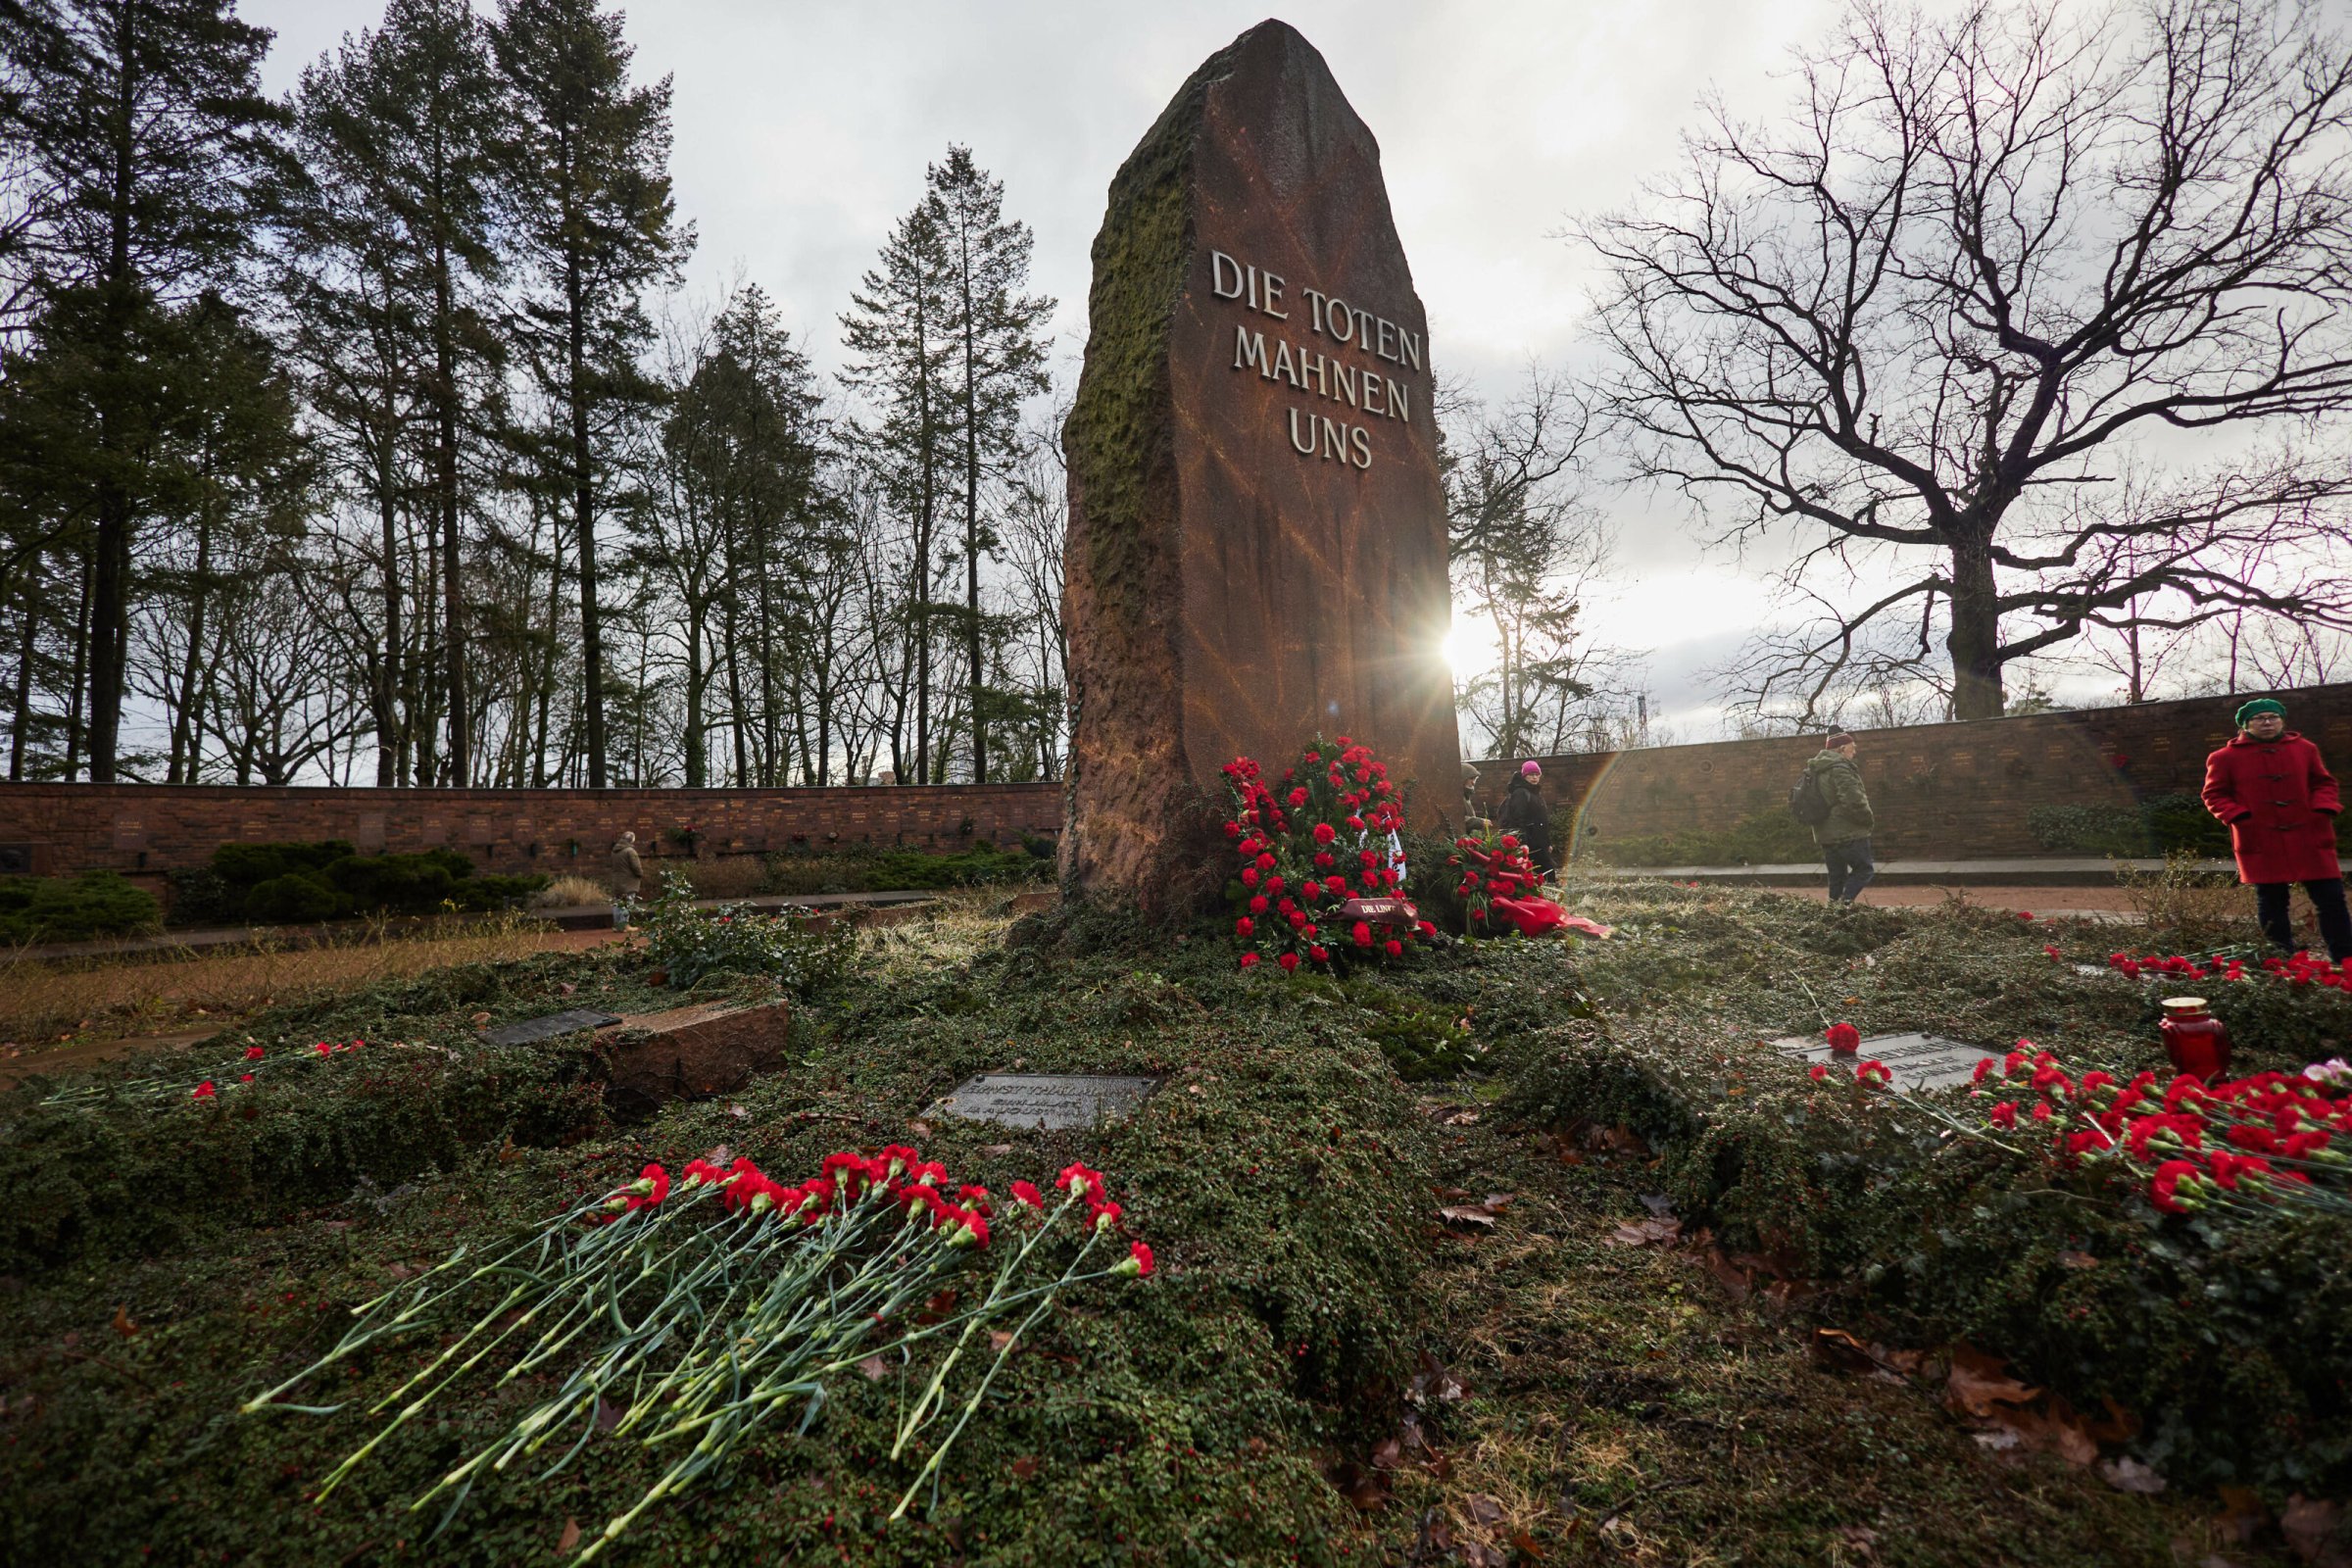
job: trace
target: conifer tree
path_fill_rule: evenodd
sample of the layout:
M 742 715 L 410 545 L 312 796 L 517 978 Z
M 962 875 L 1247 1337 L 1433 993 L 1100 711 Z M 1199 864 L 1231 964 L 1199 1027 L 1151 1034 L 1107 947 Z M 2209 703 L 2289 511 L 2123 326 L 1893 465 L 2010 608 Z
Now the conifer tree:
M 935 214 L 947 269 L 951 353 L 950 405 L 957 431 L 963 517 L 964 629 L 975 783 L 989 781 L 988 723 L 991 704 L 985 676 L 985 629 L 980 591 L 981 562 L 997 541 L 981 513 L 983 478 L 1003 473 L 1018 454 L 1022 402 L 1049 389 L 1043 324 L 1054 307 L 1053 298 L 1025 295 L 1033 239 L 1027 224 L 1003 220 L 1003 185 L 976 166 L 967 147 L 951 144 L 946 161 L 927 170 L 928 203 Z
M 672 284 L 693 242 L 692 227 L 677 222 L 668 172 L 670 80 L 631 87 L 622 15 L 604 12 L 594 0 L 507 0 L 493 31 L 496 59 L 513 98 L 514 122 L 507 163 L 513 228 L 525 275 L 514 334 L 559 422 L 550 439 L 566 489 L 579 571 L 584 741 L 589 787 L 606 786 L 608 746 L 597 523 L 622 478 L 616 451 L 628 422 L 645 413 L 657 390 L 635 363 L 653 330 L 641 303 L 645 290 Z
M 305 366 L 312 407 L 331 436 L 351 485 L 374 513 L 380 556 L 380 636 L 362 644 L 376 729 L 379 785 L 409 782 L 410 752 L 402 697 L 416 701 L 404 664 L 400 514 L 416 496 L 425 498 L 426 524 L 437 536 L 448 777 L 462 786 L 474 776 L 462 525 L 474 486 L 468 455 L 499 418 L 501 344 L 490 306 L 502 267 L 492 236 L 503 102 L 484 28 L 463 0 L 391 0 L 380 30 L 360 35 L 306 72 L 295 98 L 295 146 L 302 168 L 283 195 L 291 341 Z
M 258 178 L 270 155 L 270 133 L 284 116 L 258 91 L 258 67 L 271 34 L 237 19 L 232 0 L 19 0 L 0 10 L 0 75 L 10 80 L 8 142 L 47 196 L 40 220 L 20 242 L 38 278 L 48 351 L 85 361 L 83 416 L 91 458 L 76 479 L 89 487 L 90 548 L 86 672 L 90 776 L 98 782 L 116 778 L 128 647 L 133 540 L 141 522 L 139 467 L 143 435 L 177 393 L 139 345 L 167 331 L 158 315 L 224 276 L 252 231 Z

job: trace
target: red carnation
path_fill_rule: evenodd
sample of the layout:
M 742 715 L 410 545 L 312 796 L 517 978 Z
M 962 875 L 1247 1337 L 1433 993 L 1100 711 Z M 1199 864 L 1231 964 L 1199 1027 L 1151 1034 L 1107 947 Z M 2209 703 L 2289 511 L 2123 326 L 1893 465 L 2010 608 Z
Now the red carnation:
M 1816 1082 L 1826 1080 L 1828 1074 L 1828 1065 L 1821 1063 L 1817 1063 L 1808 1068 L 1808 1076 Z
M 1286 952 L 1279 956 L 1278 963 L 1285 973 L 1295 971 L 1299 961 L 1297 955 L 1293 953 Z
M 192 1093 L 192 1098 L 198 1100 L 209 1100 L 217 1097 L 217 1092 L 213 1081 L 207 1080 L 196 1087 Z
M 1249 908 L 1251 915 L 1260 915 L 1265 914 L 1270 906 L 1268 899 L 1261 894 L 1251 898 L 1249 903 Z
M 1384 951 L 1389 957 L 1393 958 L 1400 956 L 1403 951 L 1402 942 L 1393 938 L 1383 943 Z
M 1306 789 L 1302 787 L 1297 787 L 1290 791 L 1288 798 L 1289 805 L 1295 808 L 1305 805 L 1309 797 Z
M 1370 928 L 1367 922 L 1359 921 L 1353 925 L 1350 936 L 1356 946 L 1371 946 L 1372 937 Z
M 1312 837 L 1317 845 L 1329 845 L 1336 837 L 1336 830 L 1327 822 L 1320 822 L 1315 824 L 1312 830 Z
M 249 1060 L 262 1059 L 265 1054 L 265 1049 L 256 1045 L 247 1047 L 244 1053 L 244 1057 Z
M 1082 1192 L 1098 1202 L 1102 1201 L 1107 1194 L 1102 1173 L 1079 1162 L 1074 1162 L 1061 1170 L 1056 1179 L 1056 1189 L 1065 1192 L 1075 1191 Z
M 1891 1071 L 1881 1061 L 1873 1059 L 1860 1062 L 1855 1071 L 1856 1081 L 1861 1084 L 1888 1084 L 1891 1080 Z
M 1245 969 L 1255 966 L 1259 960 L 1259 956 L 1255 952 L 1243 954 L 1240 958 L 1240 966 Z
M 1988 1117 L 1994 1126 L 2004 1129 L 2012 1129 L 2016 1126 L 2017 1104 L 2012 1102 L 2004 1102 L 1993 1106 Z
M 1825 1030 L 1824 1037 L 1834 1053 L 1850 1054 L 1857 1052 L 1861 1039 L 1858 1029 L 1850 1023 L 1841 1021 L 1831 1026 Z
M 1130 1269 L 1136 1277 L 1149 1277 L 1154 1271 L 1154 1259 L 1152 1248 L 1146 1242 L 1136 1241 L 1131 1244 L 1129 1265 L 1122 1265 L 1122 1269 Z
M 1319 963 L 1328 961 L 1330 956 L 1327 950 L 1321 946 L 1317 945 L 1309 947 L 1308 956 L 1311 960 Z
M 1031 1183 L 1025 1180 L 1016 1180 L 1010 1187 L 1011 1194 L 1015 1201 L 1043 1210 L 1043 1194 Z

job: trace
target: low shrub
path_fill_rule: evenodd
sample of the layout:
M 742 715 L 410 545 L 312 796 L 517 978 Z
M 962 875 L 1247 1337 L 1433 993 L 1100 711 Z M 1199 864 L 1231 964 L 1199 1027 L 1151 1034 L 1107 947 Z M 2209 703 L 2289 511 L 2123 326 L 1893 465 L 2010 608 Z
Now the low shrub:
M 2133 808 L 2105 803 L 2041 805 L 2029 808 L 2028 827 L 2038 847 L 2051 852 L 2130 858 L 2185 854 L 2210 858 L 2231 855 L 2230 831 L 2210 814 L 2197 795 L 2172 793 L 2149 797 Z
M 152 931 L 161 926 L 162 909 L 155 898 L 115 872 L 95 869 L 72 878 L 21 877 L 0 878 L 0 943 L 15 945 L 79 941 Z
M 265 924 L 308 924 L 360 914 L 422 915 L 446 912 L 488 912 L 519 905 L 550 882 L 545 875 L 476 874 L 470 858 L 446 847 L 416 854 L 359 855 L 347 841 L 220 846 L 206 873 L 175 878 L 174 914 L 184 922 L 211 919 L 242 919 Z
M 666 974 L 669 986 L 680 990 L 694 987 L 707 975 L 726 973 L 766 978 L 805 998 L 819 995 L 841 983 L 856 960 L 858 946 L 854 929 L 845 922 L 829 922 L 817 929 L 806 928 L 788 914 L 762 912 L 745 906 L 727 906 L 709 912 L 695 906 L 694 889 L 683 874 L 663 872 L 662 896 L 642 910 L 636 922 L 643 934 L 646 961 Z
M 1846 1298 L 1845 1317 L 1876 1315 L 1884 1334 L 1926 1346 L 1961 1338 L 2005 1356 L 2086 1411 L 2111 1399 L 2141 1422 L 2133 1449 L 2169 1477 L 2327 1494 L 2352 1484 L 2352 1397 L 2339 1377 L 2352 1355 L 2352 1235 L 2340 1220 L 2286 1213 L 2249 1224 L 2164 1215 L 2148 1203 L 2144 1182 L 2120 1180 L 2111 1165 L 2078 1175 L 1949 1135 L 1900 1096 L 1856 1087 L 1849 1066 L 1817 1084 L 1774 1051 L 1686 1025 L 1650 1019 L 1614 1037 L 1591 1026 L 1563 1026 L 1527 1042 L 1505 1108 L 1537 1123 L 1625 1125 L 1658 1149 L 1657 1180 L 1689 1223 L 1712 1225 L 1727 1248 L 1752 1250 Z M 2137 1059 L 2110 1066 L 2120 1077 L 2153 1062 Z

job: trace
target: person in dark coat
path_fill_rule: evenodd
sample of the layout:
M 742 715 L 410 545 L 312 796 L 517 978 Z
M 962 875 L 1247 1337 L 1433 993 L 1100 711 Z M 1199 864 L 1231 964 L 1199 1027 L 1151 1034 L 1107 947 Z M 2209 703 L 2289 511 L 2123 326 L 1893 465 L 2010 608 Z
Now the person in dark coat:
M 2314 742 L 2286 728 L 2284 707 L 2274 699 L 2248 701 L 2235 711 L 2239 734 L 2208 757 L 2202 798 L 2210 812 L 2230 827 L 2241 881 L 2256 888 L 2259 925 L 2271 942 L 2291 953 L 2295 947 L 2289 901 L 2293 883 L 2302 882 L 2313 904 L 2330 959 L 2340 962 L 2352 955 L 2352 914 L 2348 909 L 2334 829 L 2340 804 L 2338 787 Z
M 1854 736 L 1840 731 L 1827 737 L 1823 749 L 1806 765 L 1831 813 L 1811 830 L 1824 859 L 1830 904 L 1851 904 L 1876 873 L 1870 839 L 1876 823 L 1856 759 L 1859 746 Z
M 1519 776 L 1513 783 L 1494 823 L 1501 832 L 1517 837 L 1539 873 L 1548 877 L 1554 869 L 1551 855 L 1549 815 L 1540 794 L 1543 775 L 1541 765 L 1533 760 L 1522 762 Z

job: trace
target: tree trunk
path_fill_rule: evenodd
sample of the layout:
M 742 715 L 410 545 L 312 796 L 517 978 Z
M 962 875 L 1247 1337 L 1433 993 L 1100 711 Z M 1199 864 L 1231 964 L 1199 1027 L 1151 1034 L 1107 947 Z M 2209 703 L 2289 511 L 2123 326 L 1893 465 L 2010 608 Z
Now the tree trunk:
M 1988 540 L 1965 540 L 1951 546 L 1950 632 L 1947 641 L 1953 676 L 1953 718 L 1962 720 L 2000 717 L 2005 710 L 2000 654 L 1996 589 Z
M 191 719 L 203 662 L 201 655 L 211 584 L 212 507 L 206 505 L 199 508 L 196 562 L 187 649 L 177 684 L 166 782 L 174 783 L 195 782 L 196 760 L 190 754 L 192 737 Z
M 965 601 L 974 783 L 988 783 L 987 736 L 983 709 L 984 673 L 979 590 L 979 535 L 977 508 L 980 467 L 977 435 L 980 390 L 976 382 L 978 371 L 972 306 L 968 234 L 963 240 L 959 283 L 961 292 L 964 359 L 963 399 L 965 508 Z
M 37 564 L 34 572 L 27 575 L 24 629 L 20 647 L 16 686 L 13 698 L 9 772 L 9 783 L 23 783 L 26 731 L 29 725 L 33 667 L 37 653 L 38 612 L 39 598 Z
M 435 233 L 435 501 L 442 537 L 446 677 L 449 690 L 449 765 L 454 786 L 464 788 L 472 781 L 472 722 L 467 687 L 457 466 L 457 399 L 452 289 L 446 237 Z M 440 172 L 436 168 L 435 190 L 438 198 Z
M 575 247 L 566 264 L 568 396 L 574 490 L 574 524 L 578 542 L 582 618 L 583 701 L 588 788 L 602 789 L 607 786 L 607 738 L 592 481 L 589 404 L 585 379 L 585 309 L 579 258 Z

